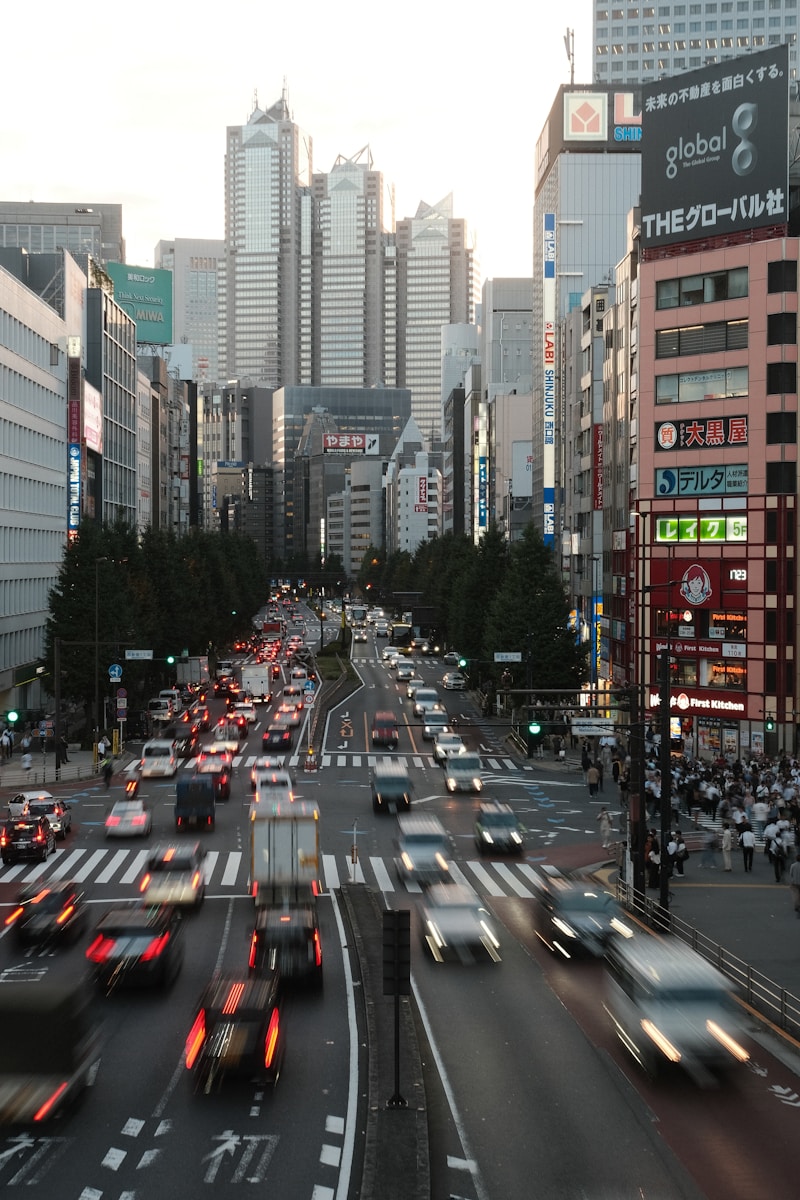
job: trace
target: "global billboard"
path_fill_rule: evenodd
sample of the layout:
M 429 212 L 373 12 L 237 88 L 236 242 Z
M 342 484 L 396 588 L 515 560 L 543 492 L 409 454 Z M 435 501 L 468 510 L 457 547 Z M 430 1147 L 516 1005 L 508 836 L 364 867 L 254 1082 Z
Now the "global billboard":
M 172 272 L 166 270 L 134 266 L 112 262 L 107 264 L 106 269 L 114 284 L 114 298 L 121 308 L 137 323 L 137 343 L 146 344 L 169 345 L 173 341 Z
M 656 247 L 785 224 L 788 220 L 788 152 L 789 80 L 788 47 L 784 44 L 764 51 L 643 85 L 642 142 L 641 242 L 644 247 Z

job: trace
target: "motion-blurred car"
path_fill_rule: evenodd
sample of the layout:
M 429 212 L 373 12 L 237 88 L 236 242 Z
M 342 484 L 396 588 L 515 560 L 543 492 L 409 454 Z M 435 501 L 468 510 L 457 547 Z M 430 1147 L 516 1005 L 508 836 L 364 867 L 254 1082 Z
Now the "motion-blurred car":
M 445 690 L 465 690 L 467 686 L 467 682 L 465 677 L 458 671 L 445 673 L 442 678 L 441 683 Z
M 289 726 L 280 724 L 270 724 L 262 735 L 262 750 L 291 751 L 293 744 L 293 731 Z
M 450 727 L 448 715 L 446 711 L 441 711 L 438 709 L 427 711 L 423 716 L 423 724 L 422 735 L 425 740 L 434 740 L 442 734 L 452 732 Z
M 546 866 L 538 871 L 535 886 L 536 897 L 533 909 L 534 928 L 537 934 L 547 947 L 567 959 L 571 959 L 582 952 L 595 957 L 602 957 L 615 933 L 625 937 L 632 936 L 633 930 L 613 895 L 590 879 L 565 876 L 554 867 Z
M 457 667 L 460 663 L 461 655 L 454 651 L 449 651 L 443 655 L 443 664 Z
M 372 771 L 371 786 L 372 806 L 374 812 L 408 812 L 412 806 L 413 788 L 407 768 L 399 762 L 387 758 L 377 761 Z
M 449 758 L 444 765 L 445 773 L 445 786 L 450 794 L 463 791 L 467 792 L 480 793 L 483 788 L 483 781 L 481 775 L 481 762 L 480 757 L 476 752 L 468 751 L 466 753 Z
M 396 678 L 398 682 L 404 682 L 407 684 L 414 676 L 414 668 L 412 663 L 398 660 L 396 664 Z
M 273 724 L 286 725 L 293 729 L 298 727 L 301 723 L 303 718 L 303 711 L 292 704 L 282 704 L 274 711 Z
M 360 628 L 353 629 L 352 639 L 354 643 L 366 643 L 368 640 L 367 630 Z
M 424 680 L 419 676 L 414 674 L 407 680 L 406 694 L 407 698 L 413 700 L 417 689 L 427 686 Z
M 323 982 L 322 951 L 318 918 L 314 903 L 279 906 L 259 906 L 256 910 L 255 926 L 251 936 L 249 959 L 250 971 L 257 975 L 277 970 L 282 984 L 301 984 L 321 989 Z
M 139 769 L 142 778 L 159 777 L 173 777 L 178 770 L 175 752 L 174 739 L 170 738 L 154 738 L 144 744 Z
M 211 776 L 214 783 L 216 799 L 220 801 L 229 800 L 231 791 L 232 759 L 228 751 L 221 753 L 202 753 L 195 765 L 195 774 L 207 774 Z
M 204 732 L 210 728 L 210 713 L 207 706 L 201 705 L 196 710 L 194 719 L 197 724 L 199 731 Z
M 392 750 L 397 749 L 399 742 L 398 722 L 396 716 L 390 710 L 382 710 L 374 714 L 371 725 L 371 741 L 373 746 L 380 746 Z
M 444 766 L 450 757 L 463 754 L 467 749 L 461 736 L 451 731 L 445 731 L 437 734 L 434 740 L 433 753 L 434 760 Z
M 106 838 L 148 837 L 152 828 L 152 815 L 143 802 L 138 799 L 128 799 L 115 802 L 105 820 L 104 830 Z
M 396 646 L 385 646 L 381 653 L 381 661 L 385 664 L 391 667 L 395 664 L 399 656 L 399 652 Z
M 108 910 L 98 924 L 86 953 L 94 983 L 109 993 L 119 985 L 168 987 L 178 975 L 183 959 L 182 927 L 180 917 L 174 908 L 166 906 L 151 907 L 126 905 L 116 905 Z
M 76 941 L 86 929 L 87 915 L 83 892 L 71 881 L 54 881 L 46 884 L 36 882 L 23 886 L 18 893 L 15 906 L 5 920 L 4 925 L 13 931 L 20 945 Z
M 28 812 L 30 816 L 46 816 L 57 839 L 64 840 L 71 829 L 72 821 L 72 813 L 69 805 L 52 797 L 46 800 L 36 799 L 29 804 Z
M 185 1065 L 196 1077 L 196 1090 L 210 1093 L 228 1074 L 257 1079 L 259 1083 L 277 1084 L 283 1057 L 283 1034 L 279 1001 L 279 977 L 277 971 L 266 971 L 262 976 L 249 978 L 245 975 L 216 975 L 202 994 L 185 1045 Z
M 513 810 L 509 805 L 494 801 L 480 804 L 474 828 L 475 843 L 480 854 L 493 853 L 521 854 L 524 848 L 524 836 L 522 827 Z
M 479 897 L 470 887 L 460 884 L 436 884 L 428 890 L 422 913 L 422 937 L 436 962 L 442 962 L 449 958 L 455 958 L 464 963 L 473 962 L 478 957 L 488 956 L 494 962 L 500 962 L 499 942 L 492 926 L 489 912 L 481 905 Z
M 423 886 L 451 880 L 448 858 L 449 846 L 447 835 L 440 821 L 435 816 L 419 815 L 398 816 L 398 855 L 395 859 L 395 868 L 399 879 L 406 884 L 413 883 Z
M 200 742 L 196 734 L 190 732 L 185 734 L 179 734 L 175 743 L 175 752 L 177 757 L 183 759 L 187 759 L 195 757 L 198 753 L 200 748 Z
M 281 757 L 266 755 L 261 755 L 256 758 L 251 766 L 249 777 L 249 782 L 250 790 L 255 790 L 258 779 L 262 774 L 283 768 L 283 763 Z
M 203 868 L 205 852 L 199 843 L 189 844 L 162 845 L 153 849 L 149 855 L 144 873 L 138 885 L 142 903 L 146 905 L 169 905 L 199 909 L 203 903 L 205 895 L 205 882 Z
M 44 863 L 49 854 L 56 852 L 56 842 L 55 835 L 46 816 L 26 816 L 5 821 L 0 827 L 0 854 L 3 864 L 9 865 L 25 859 L 37 859 Z
M 246 718 L 247 722 L 251 725 L 255 724 L 258 719 L 255 704 L 250 700 L 240 700 L 234 706 L 232 712 L 234 717 L 242 715 Z

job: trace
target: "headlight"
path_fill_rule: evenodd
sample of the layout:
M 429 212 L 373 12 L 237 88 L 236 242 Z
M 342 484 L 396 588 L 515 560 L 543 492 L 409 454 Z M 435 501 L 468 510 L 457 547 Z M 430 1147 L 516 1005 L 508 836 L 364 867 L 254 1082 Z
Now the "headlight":
M 477 777 L 473 779 L 472 783 L 474 790 L 479 792 L 482 791 L 483 784 L 481 779 Z
M 490 844 L 493 844 L 493 838 L 488 830 L 482 830 L 482 837 L 484 841 Z
M 515 830 L 511 832 L 510 839 L 516 844 L 522 844 L 523 840 L 520 834 Z
M 414 869 L 413 861 L 408 853 L 404 851 L 401 855 L 401 860 L 406 870 L 411 871 Z
M 553 917 L 553 924 L 566 936 L 575 939 L 577 935 L 570 925 L 558 917 Z

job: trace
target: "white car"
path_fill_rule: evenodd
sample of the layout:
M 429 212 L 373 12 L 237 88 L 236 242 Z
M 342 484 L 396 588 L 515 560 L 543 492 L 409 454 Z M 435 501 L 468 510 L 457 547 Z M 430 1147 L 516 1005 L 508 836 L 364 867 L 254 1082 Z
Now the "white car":
M 368 640 L 367 629 L 357 628 L 353 632 L 352 639 L 354 643 L 366 643 Z
M 406 692 L 407 698 L 414 699 L 417 688 L 426 686 L 424 680 L 420 677 L 412 674 L 412 677 L 408 679 Z
M 269 756 L 263 755 L 257 757 L 251 766 L 250 775 L 250 790 L 255 790 L 259 776 L 275 770 L 283 769 L 283 764 L 282 759 L 275 756 Z
M 177 772 L 178 766 L 175 751 L 175 743 L 171 740 L 154 739 L 144 744 L 139 769 L 142 778 L 155 777 L 173 777 Z
M 465 690 L 467 686 L 466 678 L 460 672 L 448 672 L 442 677 L 441 684 L 445 690 Z
M 422 735 L 424 739 L 433 741 L 439 736 L 445 733 L 450 733 L 449 718 L 447 712 L 436 709 L 425 713 L 423 717 L 423 726 Z
M 407 662 L 398 661 L 396 665 L 396 677 L 399 682 L 404 682 L 408 683 L 414 676 L 414 669 L 412 664 Z
M 428 891 L 422 914 L 422 938 L 437 963 L 449 958 L 468 963 L 487 955 L 494 962 L 500 962 L 499 942 L 491 923 L 491 914 L 481 904 L 478 895 L 469 887 L 462 884 L 434 884 Z
M 232 706 L 231 714 L 234 718 L 239 715 L 245 715 L 249 725 L 255 724 L 258 718 L 254 703 L 251 701 L 239 701 Z
M 433 758 L 444 766 L 450 757 L 466 753 L 466 747 L 461 736 L 452 732 L 441 732 L 434 738 Z
M 396 647 L 388 646 L 383 648 L 381 655 L 381 661 L 392 666 L 399 656 L 399 652 Z

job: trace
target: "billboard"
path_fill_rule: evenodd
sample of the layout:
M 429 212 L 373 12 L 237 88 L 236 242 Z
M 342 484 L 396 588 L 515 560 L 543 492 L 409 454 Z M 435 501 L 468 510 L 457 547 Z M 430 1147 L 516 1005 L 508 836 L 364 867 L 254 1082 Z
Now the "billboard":
M 617 85 L 594 84 L 590 88 L 583 85 L 564 85 L 560 88 L 536 143 L 535 154 L 535 182 L 537 192 L 559 154 L 566 150 L 572 153 L 639 153 L 642 136 L 641 86 L 636 84 L 623 91 L 617 90 Z
M 553 546 L 555 535 L 555 417 L 556 395 L 556 217 L 554 213 L 544 213 L 543 218 L 543 242 L 542 287 L 543 312 L 541 352 L 544 384 L 543 411 L 542 475 L 543 481 L 543 537 L 546 545 Z
M 643 85 L 641 239 L 644 248 L 667 245 L 784 224 L 788 221 L 788 142 L 789 86 L 788 46 L 784 44 L 764 51 Z
M 323 438 L 323 453 L 353 453 L 364 454 L 366 451 L 367 435 L 360 433 L 324 433 Z
M 137 328 L 137 343 L 167 345 L 173 342 L 172 285 L 172 271 L 134 266 L 112 262 L 107 264 L 107 271 L 114 284 L 114 298 L 118 305 L 135 321 Z

